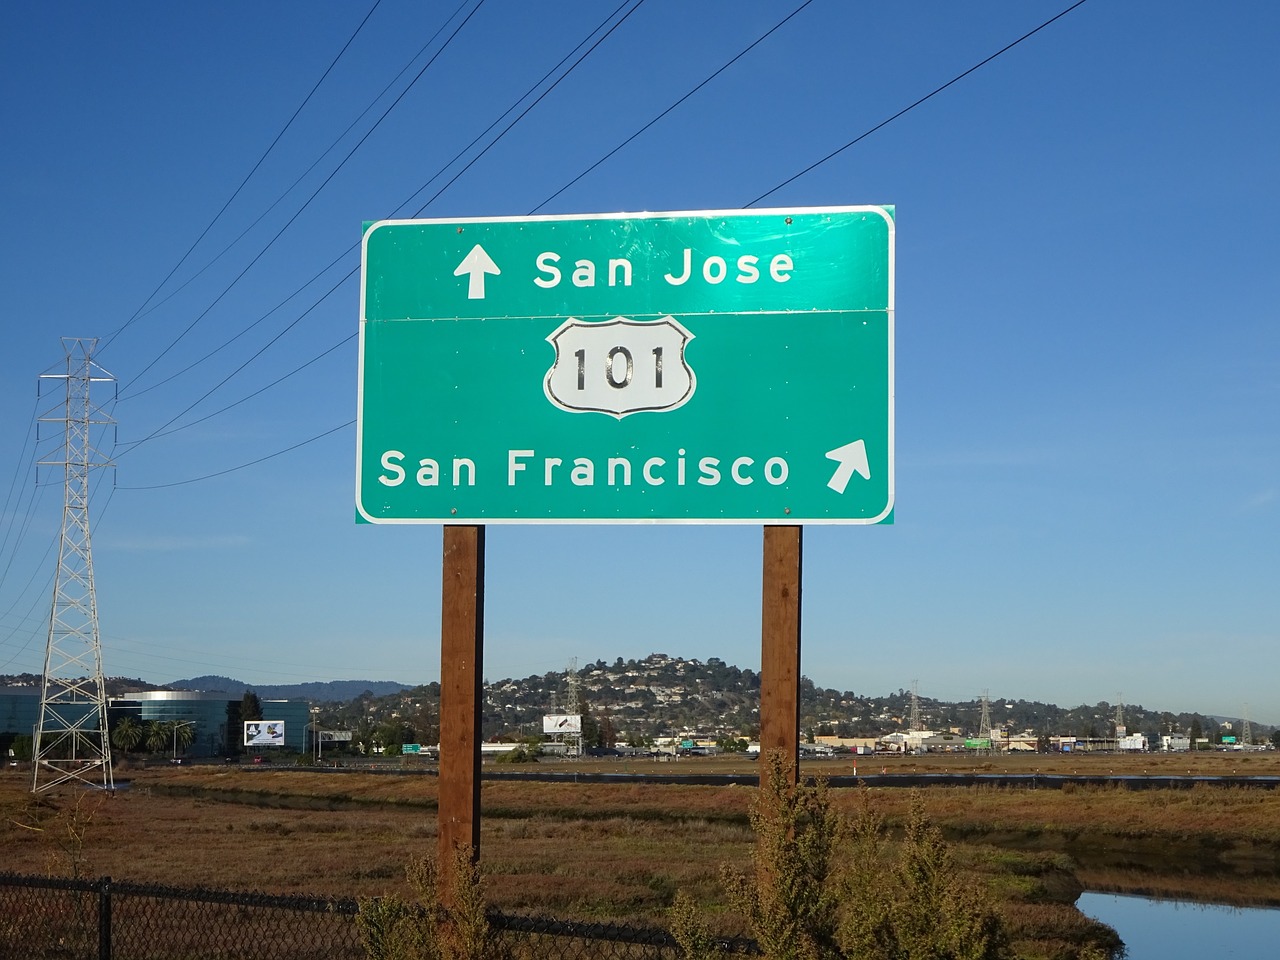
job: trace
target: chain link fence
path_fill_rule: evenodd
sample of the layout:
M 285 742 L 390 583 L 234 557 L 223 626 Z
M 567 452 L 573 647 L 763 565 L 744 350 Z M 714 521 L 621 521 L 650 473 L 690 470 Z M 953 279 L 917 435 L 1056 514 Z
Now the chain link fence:
M 278 960 L 366 960 L 356 920 L 358 905 L 354 899 L 272 895 L 162 886 L 115 881 L 108 878 L 76 880 L 0 873 L 0 960 Z M 681 951 L 665 930 L 606 924 L 570 922 L 494 912 L 488 916 L 502 954 L 517 960 L 677 960 Z M 717 945 L 724 954 L 758 953 L 751 940 L 725 940 Z

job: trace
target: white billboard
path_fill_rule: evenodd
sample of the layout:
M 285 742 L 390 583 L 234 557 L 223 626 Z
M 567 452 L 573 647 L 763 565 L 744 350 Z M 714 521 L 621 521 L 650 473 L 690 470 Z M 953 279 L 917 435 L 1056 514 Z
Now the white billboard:
M 243 741 L 244 746 L 269 746 L 284 747 L 284 731 L 285 725 L 283 721 L 262 721 L 243 721 L 244 732 Z
M 582 733 L 581 715 L 543 715 L 543 734 L 555 734 Z

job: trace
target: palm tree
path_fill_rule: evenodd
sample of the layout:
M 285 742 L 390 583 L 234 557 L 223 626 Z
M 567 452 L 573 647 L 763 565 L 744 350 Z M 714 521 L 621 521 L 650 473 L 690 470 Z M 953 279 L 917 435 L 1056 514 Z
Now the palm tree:
M 110 736 L 111 743 L 118 749 L 127 752 L 135 749 L 142 740 L 144 733 L 142 725 L 133 717 L 129 715 L 125 715 L 118 720 L 115 727 Z
M 153 720 L 147 722 L 145 734 L 145 747 L 152 752 L 162 752 L 169 745 L 171 734 L 170 724 Z

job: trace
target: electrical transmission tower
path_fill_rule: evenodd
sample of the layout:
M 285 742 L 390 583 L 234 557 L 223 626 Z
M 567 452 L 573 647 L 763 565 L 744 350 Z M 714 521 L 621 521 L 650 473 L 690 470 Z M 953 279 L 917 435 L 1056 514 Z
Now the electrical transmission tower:
M 1252 733 L 1251 724 L 1249 716 L 1249 705 L 1246 703 L 1244 707 L 1244 712 L 1242 720 L 1242 727 L 1241 736 L 1239 742 L 1247 748 L 1252 745 L 1253 740 Z
M 989 691 L 984 689 L 981 699 L 981 712 L 978 729 L 978 738 L 988 740 L 988 749 L 994 751 L 994 740 L 992 736 L 991 725 Z
M 568 747 L 569 756 L 581 756 L 583 752 L 583 735 L 581 727 L 581 722 L 579 688 L 580 679 L 578 675 L 577 658 L 573 657 L 570 661 L 566 671 L 566 676 L 568 691 L 566 707 L 566 715 L 579 717 L 579 726 L 577 731 L 571 731 L 565 736 Z
M 920 708 L 918 694 L 918 681 L 913 679 L 912 684 L 910 704 L 909 731 L 914 732 L 921 731 L 923 728 L 920 713 Z
M 1117 739 L 1125 737 L 1127 733 L 1124 717 L 1124 712 L 1123 695 L 1118 693 L 1114 720 L 1116 731 L 1115 735 Z
M 88 504 L 90 471 L 112 463 L 93 447 L 92 430 L 115 423 L 91 402 L 91 385 L 115 380 L 92 361 L 96 339 L 62 338 L 66 358 L 66 374 L 42 374 L 41 379 L 65 380 L 65 402 L 62 416 L 42 415 L 39 422 L 62 423 L 64 436 L 60 459 L 39 460 L 39 464 L 64 468 L 64 504 L 59 551 L 45 659 L 39 718 L 34 739 L 33 792 L 48 790 L 70 781 L 99 782 L 106 789 L 114 789 L 107 720 L 106 700 L 92 562 Z

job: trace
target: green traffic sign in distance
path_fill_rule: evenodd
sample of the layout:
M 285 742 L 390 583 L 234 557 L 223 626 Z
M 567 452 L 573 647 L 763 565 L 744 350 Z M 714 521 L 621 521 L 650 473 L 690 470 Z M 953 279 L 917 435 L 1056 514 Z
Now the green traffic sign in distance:
M 365 226 L 362 262 L 356 517 L 374 523 L 641 522 L 890 523 L 894 501 L 893 412 L 894 213 L 890 206 L 380 222 Z

